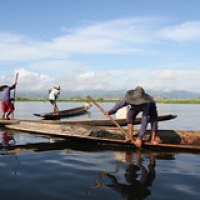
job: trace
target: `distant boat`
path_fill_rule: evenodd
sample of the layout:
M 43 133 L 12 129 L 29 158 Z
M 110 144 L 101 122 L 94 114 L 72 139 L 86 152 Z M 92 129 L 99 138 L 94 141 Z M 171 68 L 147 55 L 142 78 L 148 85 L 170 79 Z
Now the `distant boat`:
M 78 116 L 84 114 L 90 109 L 91 105 L 88 103 L 86 103 L 82 106 L 81 106 L 69 109 L 64 110 L 60 110 L 58 114 L 55 115 L 53 112 L 43 113 L 34 113 L 34 115 L 42 118 L 46 120 L 57 120 L 63 118 L 75 116 Z

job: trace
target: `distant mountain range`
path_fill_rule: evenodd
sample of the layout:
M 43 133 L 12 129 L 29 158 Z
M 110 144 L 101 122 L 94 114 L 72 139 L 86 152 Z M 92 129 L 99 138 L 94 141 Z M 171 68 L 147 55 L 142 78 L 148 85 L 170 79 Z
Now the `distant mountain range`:
M 70 91 L 61 91 L 61 93 L 60 97 L 62 98 L 66 98 L 79 97 L 83 98 L 89 95 L 95 98 L 105 98 L 109 99 L 116 98 L 123 98 L 126 91 L 122 90 L 104 91 L 106 90 L 90 90 L 78 91 L 74 91 L 68 90 Z M 169 91 L 161 91 L 155 90 L 157 91 L 151 90 L 147 91 L 145 91 L 149 94 L 154 97 L 158 98 L 177 99 L 200 99 L 200 92 L 198 93 L 186 91 L 179 90 Z M 48 91 L 44 93 L 40 92 L 25 92 L 17 91 L 16 94 L 17 97 L 26 98 L 48 98 Z

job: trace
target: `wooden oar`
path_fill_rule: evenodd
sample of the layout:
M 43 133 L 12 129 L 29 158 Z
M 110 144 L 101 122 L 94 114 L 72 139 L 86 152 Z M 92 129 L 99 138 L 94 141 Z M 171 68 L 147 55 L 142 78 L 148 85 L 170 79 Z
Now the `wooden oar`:
M 121 127 L 110 115 L 106 115 L 119 129 L 123 135 L 127 135 L 126 131 L 123 129 Z M 90 96 L 88 94 L 87 99 L 90 101 L 100 109 L 103 114 L 105 114 L 105 110 Z
M 16 86 L 18 82 L 19 73 L 17 73 L 15 77 L 15 85 L 16 83 L 15 88 L 13 94 L 13 106 L 15 103 L 16 89 Z M 12 117 L 13 119 L 14 117 L 14 112 L 13 110 Z
M 16 86 L 18 82 L 19 73 L 17 73 L 15 79 L 15 85 L 16 83 L 14 91 L 13 98 L 15 101 L 16 90 Z

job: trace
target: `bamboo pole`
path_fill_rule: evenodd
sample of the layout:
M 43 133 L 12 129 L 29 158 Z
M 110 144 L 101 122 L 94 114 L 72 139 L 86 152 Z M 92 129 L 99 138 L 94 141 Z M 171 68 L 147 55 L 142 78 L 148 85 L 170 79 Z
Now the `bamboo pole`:
M 110 115 L 106 115 L 114 124 L 118 127 L 122 134 L 126 136 L 127 134 L 127 132 L 123 129 L 121 127 Z M 105 110 L 90 96 L 88 94 L 87 99 L 90 101 L 99 108 L 104 115 L 105 115 Z
M 15 106 L 16 90 L 16 89 L 18 81 L 19 73 L 16 73 L 15 80 L 15 88 L 13 94 L 13 106 Z M 12 119 L 14 119 L 14 110 L 12 114 Z

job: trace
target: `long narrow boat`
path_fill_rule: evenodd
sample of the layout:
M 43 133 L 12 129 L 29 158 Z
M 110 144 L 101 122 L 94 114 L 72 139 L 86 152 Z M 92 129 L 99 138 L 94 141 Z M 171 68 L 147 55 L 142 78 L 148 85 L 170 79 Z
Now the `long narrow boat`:
M 63 118 L 75 116 L 78 116 L 84 114 L 90 109 L 91 105 L 87 103 L 86 103 L 82 106 L 81 106 L 65 110 L 60 110 L 58 114 L 54 114 L 53 112 L 43 113 L 34 113 L 34 115 L 42 118 L 46 120 L 57 120 Z
M 117 126 L 109 119 L 96 119 L 78 120 L 71 120 L 67 119 L 67 120 L 58 121 L 52 120 L 44 120 L 40 121 L 26 120 L 25 121 L 35 122 L 36 123 L 41 123 L 58 124 L 76 124 L 83 125 L 100 126 Z M 165 121 L 174 119 L 178 116 L 177 115 L 165 114 L 167 115 L 162 115 L 158 116 L 158 121 Z M 127 124 L 125 119 L 126 118 L 120 119 L 115 118 L 114 120 L 121 126 L 125 126 Z M 134 120 L 134 125 L 142 124 L 141 123 L 141 117 L 137 117 L 135 121 Z M 23 121 L 22 119 L 21 121 Z
M 6 125 L 6 128 L 14 130 L 23 131 L 31 133 L 34 133 L 46 135 L 57 136 L 63 138 L 68 138 L 75 139 L 79 140 L 84 139 L 101 142 L 122 145 L 127 145 L 124 139 L 124 136 L 118 128 L 109 127 L 101 126 L 77 125 L 65 124 L 49 124 L 29 122 L 25 121 L 20 121 L 22 122 L 16 124 Z M 146 147 L 154 149 L 156 148 L 179 149 L 183 149 L 199 151 L 200 149 L 200 131 L 176 130 L 158 130 L 157 134 L 157 138 L 160 140 L 160 144 L 156 145 L 152 145 L 148 142 L 150 133 L 151 132 L 147 131 L 143 146 L 144 148 Z M 134 134 L 138 134 L 138 130 L 134 130 Z M 128 145 L 135 145 L 132 143 L 128 143 Z M 128 129 L 123 129 L 126 131 Z
M 79 124 L 86 125 L 103 126 L 117 126 L 109 119 L 92 119 L 90 120 L 71 120 L 61 121 L 58 123 L 62 124 L 66 124 L 64 123 L 71 124 Z M 178 116 L 176 115 L 166 114 L 168 115 L 162 115 L 158 116 L 158 121 L 165 121 L 174 119 Z M 116 118 L 114 119 L 120 126 L 124 126 L 127 125 L 126 120 L 125 118 Z M 135 121 L 134 120 L 134 125 L 142 124 L 141 123 L 141 117 L 137 117 Z
M 4 126 L 6 125 L 19 123 L 21 121 L 32 122 L 36 123 L 57 124 L 75 124 L 84 125 L 101 126 L 117 126 L 109 119 L 101 119 L 75 120 L 61 120 L 63 121 L 57 120 L 25 120 L 21 119 L 1 120 L 0 118 L 0 125 Z M 167 115 L 162 115 L 158 116 L 158 121 L 165 121 L 174 119 L 178 116 L 177 115 L 165 114 Z M 126 119 L 124 118 L 122 119 L 113 119 L 121 126 L 125 126 L 126 124 Z M 135 121 L 134 120 L 134 125 L 135 125 L 141 124 L 141 117 L 137 117 Z

